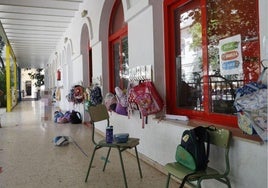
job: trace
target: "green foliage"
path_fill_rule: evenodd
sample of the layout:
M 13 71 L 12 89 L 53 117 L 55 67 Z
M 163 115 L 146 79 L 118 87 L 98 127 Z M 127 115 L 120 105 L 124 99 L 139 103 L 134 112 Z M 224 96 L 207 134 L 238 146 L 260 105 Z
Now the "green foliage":
M 0 96 L 0 107 L 6 107 L 6 101 L 5 97 L 6 93 L 6 77 L 5 70 L 1 69 L 3 70 L 0 70 L 0 90 L 5 94 L 1 95 Z
M 0 90 L 2 90 L 5 94 L 6 92 L 6 79 L 5 70 L 4 72 L 0 71 Z
M 201 32 L 202 28 L 201 23 L 197 22 L 190 27 L 190 32 L 192 35 L 193 40 L 191 44 L 190 43 L 190 48 L 195 50 L 197 47 L 197 49 L 201 49 L 202 45 L 202 30 Z
M 40 86 L 44 85 L 44 76 L 45 75 L 41 74 L 41 71 L 44 69 L 36 69 L 36 72 L 34 73 L 32 72 L 27 74 L 30 76 L 30 79 L 35 80 L 37 81 L 34 83 L 36 87 L 40 87 Z

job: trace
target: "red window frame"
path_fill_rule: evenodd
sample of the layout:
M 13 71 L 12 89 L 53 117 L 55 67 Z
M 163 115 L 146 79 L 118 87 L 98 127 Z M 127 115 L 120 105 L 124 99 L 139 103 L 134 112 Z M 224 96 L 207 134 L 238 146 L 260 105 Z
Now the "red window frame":
M 114 91 L 114 89 L 116 86 L 115 80 L 115 76 L 119 76 L 120 75 L 115 75 L 114 72 L 115 65 L 114 58 L 114 52 L 113 47 L 115 43 L 119 43 L 120 47 L 120 51 L 119 54 L 122 54 L 122 39 L 127 36 L 127 26 L 125 26 L 125 27 L 121 29 L 117 32 L 109 37 L 109 51 L 110 49 L 109 69 L 110 80 L 109 87 L 110 91 Z M 122 57 L 120 55 L 120 62 L 118 63 L 122 64 Z M 122 85 L 118 86 L 122 88 Z M 120 65 L 119 66 L 120 68 Z
M 128 35 L 128 29 L 127 25 L 124 21 L 123 7 L 122 4 L 121 0 L 116 0 L 113 7 L 110 19 L 109 28 L 109 76 L 109 90 L 113 93 L 115 86 L 116 88 L 115 77 L 120 75 L 114 75 L 115 62 L 114 61 L 114 52 L 113 47 L 115 43 L 119 43 L 120 45 L 120 52 L 118 53 L 122 54 L 122 39 Z M 119 63 L 122 64 L 122 58 L 120 55 L 120 58 Z
M 204 104 L 204 111 L 198 111 L 187 109 L 180 108 L 176 107 L 176 92 L 174 88 L 176 86 L 176 82 L 175 78 L 176 74 L 175 62 L 175 50 L 175 42 L 174 23 L 174 9 L 187 3 L 192 0 L 165 0 L 164 5 L 164 24 L 165 52 L 165 57 L 166 89 L 166 93 L 167 113 L 171 114 L 186 115 L 191 119 L 204 121 L 221 125 L 233 127 L 237 127 L 237 118 L 235 115 L 221 114 L 209 112 L 209 101 L 208 96 L 205 95 Z M 202 33 L 202 43 L 203 57 L 202 61 L 207 63 L 203 63 L 204 83 L 204 93 L 208 93 L 209 88 L 208 81 L 208 50 L 207 48 L 208 44 L 206 27 L 207 25 L 207 19 L 206 0 L 200 0 L 201 13 Z M 259 48 L 259 41 L 256 47 Z M 258 74 L 260 74 L 260 64 Z

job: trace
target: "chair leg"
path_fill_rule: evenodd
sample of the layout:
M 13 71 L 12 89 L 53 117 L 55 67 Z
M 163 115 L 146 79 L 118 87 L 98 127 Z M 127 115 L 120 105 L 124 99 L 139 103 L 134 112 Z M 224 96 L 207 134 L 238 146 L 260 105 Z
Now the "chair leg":
M 108 161 L 108 159 L 110 154 L 111 148 L 110 146 L 106 157 L 105 163 L 103 169 L 104 172 Z
M 198 179 L 197 183 L 196 188 L 201 188 L 201 181 L 204 179 L 201 178 L 199 179 Z
M 225 177 L 228 188 L 231 188 L 231 185 L 228 177 Z
M 220 178 L 216 178 L 217 180 L 227 185 L 229 187 L 227 188 L 231 188 L 231 186 L 230 181 L 228 177 L 224 177 Z
M 141 170 L 139 158 L 137 148 L 135 145 L 135 152 L 137 160 L 139 170 L 140 176 L 140 178 L 143 178 L 142 171 Z
M 168 173 L 166 184 L 166 188 L 170 187 L 169 186 L 170 179 L 171 175 L 172 174 Z
M 123 159 L 122 158 L 122 154 L 120 148 L 118 148 L 120 158 L 121 168 L 122 166 L 123 175 L 125 186 L 125 188 L 127 188 L 128 187 L 126 177 L 124 166 Z
M 87 182 L 90 171 L 93 161 L 95 153 L 97 149 L 96 147 L 95 147 L 92 155 L 88 169 L 86 177 L 85 182 Z

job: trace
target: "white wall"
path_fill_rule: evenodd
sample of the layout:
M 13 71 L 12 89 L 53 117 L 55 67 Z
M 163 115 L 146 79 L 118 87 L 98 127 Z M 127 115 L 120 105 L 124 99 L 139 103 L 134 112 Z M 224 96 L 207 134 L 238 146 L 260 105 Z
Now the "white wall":
M 162 165 L 175 160 L 175 151 L 177 146 L 181 139 L 182 132 L 186 129 L 190 129 L 186 122 L 179 121 L 175 122 L 165 121 L 163 120 L 159 122 L 151 116 L 148 118 L 148 124 L 146 124 L 144 129 L 142 129 L 142 122 L 139 118 L 139 114 L 135 112 L 134 116 L 130 116 L 130 119 L 126 116 L 119 115 L 115 113 L 111 113 L 111 123 L 114 127 L 114 133 L 121 133 L 128 132 L 131 136 L 140 138 L 140 144 L 138 147 L 139 152 L 140 152 L 154 161 Z M 263 188 L 267 187 L 267 144 L 262 145 L 234 137 L 231 144 L 230 157 L 231 172 L 229 176 L 231 181 L 232 187 L 239 188 L 250 188 L 254 187 L 259 188 Z M 217 151 L 213 151 L 213 146 L 211 151 L 209 164 L 213 167 L 218 166 L 219 157 Z M 210 183 L 206 181 L 203 187 L 215 187 L 220 188 L 226 186 L 217 182 Z M 105 132 L 105 125 L 99 125 L 101 131 Z
M 102 68 L 103 70 L 102 63 L 102 57 L 101 53 L 102 47 L 102 43 L 100 42 L 98 43 L 93 46 L 92 45 L 92 50 L 94 53 L 92 55 L 92 59 L 93 65 L 92 69 L 93 69 L 92 71 L 93 75 L 92 75 L 93 77 L 92 82 L 95 84 L 100 84 L 100 82 L 102 79 Z M 107 67 L 103 67 L 106 68 L 107 70 Z
M 129 48 L 131 52 L 130 54 L 129 52 L 129 64 L 130 68 L 132 68 L 141 65 L 153 65 L 154 63 L 154 47 L 153 34 L 153 30 L 152 7 L 148 7 L 142 12 L 136 16 L 128 22 L 128 36 Z
M 151 64 L 155 67 L 154 74 L 158 84 L 157 87 L 161 88 L 160 93 L 164 96 L 164 69 L 163 30 L 163 20 L 158 18 L 163 18 L 162 1 L 132 0 L 123 0 L 125 19 L 128 23 L 129 49 L 129 61 L 131 67 L 138 65 Z M 108 57 L 107 44 L 107 31 L 103 28 L 107 28 L 109 12 L 114 1 L 94 0 L 88 0 L 80 10 L 87 9 L 89 14 L 87 19 L 81 17 L 80 13 L 77 14 L 66 35 L 72 42 L 72 54 L 69 54 L 71 59 L 64 69 L 68 71 L 68 80 L 69 86 L 82 79 L 82 59 L 80 56 L 80 38 L 82 26 L 86 22 L 89 26 L 89 30 L 90 34 L 93 59 L 93 81 L 103 77 L 103 91 L 107 90 L 108 86 L 108 79 L 106 74 L 107 70 Z M 118 115 L 114 113 L 111 116 L 111 122 L 114 127 L 114 132 L 128 132 L 131 136 L 140 138 L 139 152 L 159 164 L 164 166 L 167 162 L 174 161 L 175 150 L 177 145 L 180 141 L 180 136 L 185 129 L 189 128 L 185 122 L 175 122 L 165 121 L 157 122 L 151 115 L 148 120 L 149 123 L 142 130 L 141 121 L 137 112 L 129 119 L 125 116 Z M 267 143 L 262 145 L 236 138 L 235 137 L 232 141 L 230 155 L 231 169 L 230 176 L 232 187 L 239 188 L 263 188 L 267 187 Z M 262 51 L 262 58 L 267 58 L 267 43 L 268 23 L 264 20 L 267 16 L 267 1 L 259 0 L 260 7 Z M 218 156 L 214 155 L 212 150 L 210 163 L 213 167 L 217 164 Z M 224 185 L 213 182 L 207 182 L 205 187 L 225 187 Z M 64 44 L 59 44 L 58 51 L 64 51 Z M 105 125 L 100 125 L 98 129 L 104 133 L 105 129 Z M 78 109 L 84 108 L 80 105 Z

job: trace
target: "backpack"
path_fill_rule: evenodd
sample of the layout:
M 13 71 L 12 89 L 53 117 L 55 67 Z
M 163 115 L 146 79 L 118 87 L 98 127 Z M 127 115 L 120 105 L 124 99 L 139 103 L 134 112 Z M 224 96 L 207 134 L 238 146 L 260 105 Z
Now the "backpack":
M 58 118 L 58 121 L 56 122 L 61 123 L 69 123 L 70 122 L 70 118 L 71 112 L 70 111 L 66 111 L 63 117 Z
M 188 168 L 194 171 L 205 170 L 209 161 L 210 139 L 208 129 L 210 128 L 208 127 L 199 126 L 190 130 L 185 130 L 182 135 L 181 142 L 177 147 L 176 154 L 175 159 L 176 157 L 176 161 Z
M 73 86 L 70 90 L 70 91 L 66 97 L 67 97 L 68 102 L 73 102 L 74 104 L 78 104 L 83 102 L 84 100 L 84 88 L 80 85 L 77 85 Z
M 214 129 L 216 128 L 199 126 L 190 130 L 185 130 L 182 135 L 181 142 L 177 147 L 176 153 L 175 157 L 177 162 L 190 169 L 195 172 L 193 172 L 188 174 L 184 177 L 180 186 L 180 188 L 182 188 L 189 177 L 197 173 L 197 171 L 204 170 L 207 168 L 207 165 L 209 161 L 210 142 L 210 138 L 208 130 L 216 130 Z
M 115 111 L 117 103 L 117 101 L 116 96 L 112 93 L 108 92 L 105 96 L 104 101 L 105 107 L 106 105 L 107 110 L 111 112 L 111 111 Z
M 72 111 L 70 115 L 70 122 L 73 124 L 78 124 L 82 123 L 82 117 L 80 113 L 80 112 L 73 110 Z
M 147 116 L 153 114 L 155 114 L 163 110 L 164 104 L 164 103 L 161 97 L 155 87 L 152 81 L 147 81 L 143 82 L 142 82 L 135 86 L 130 89 L 129 90 L 129 94 L 128 101 L 132 108 L 134 102 L 137 106 L 142 118 L 142 128 L 144 128 L 144 122 L 145 120 L 147 124 Z
M 116 87 L 115 88 L 116 97 L 118 102 L 119 103 L 120 103 L 122 107 L 128 107 L 128 101 L 127 96 L 125 92 L 120 89 L 122 88 Z
M 99 86 L 95 86 L 91 89 L 90 94 L 90 100 L 92 105 L 95 106 L 99 104 L 101 104 L 103 99 L 101 89 Z
M 115 110 L 116 113 L 123 115 L 128 116 L 128 101 L 126 93 L 119 88 L 120 87 L 115 87 L 115 91 L 116 95 L 115 95 L 117 100 L 117 104 Z
M 54 122 L 57 123 L 59 118 L 63 117 L 65 115 L 60 111 L 55 111 L 54 114 Z

